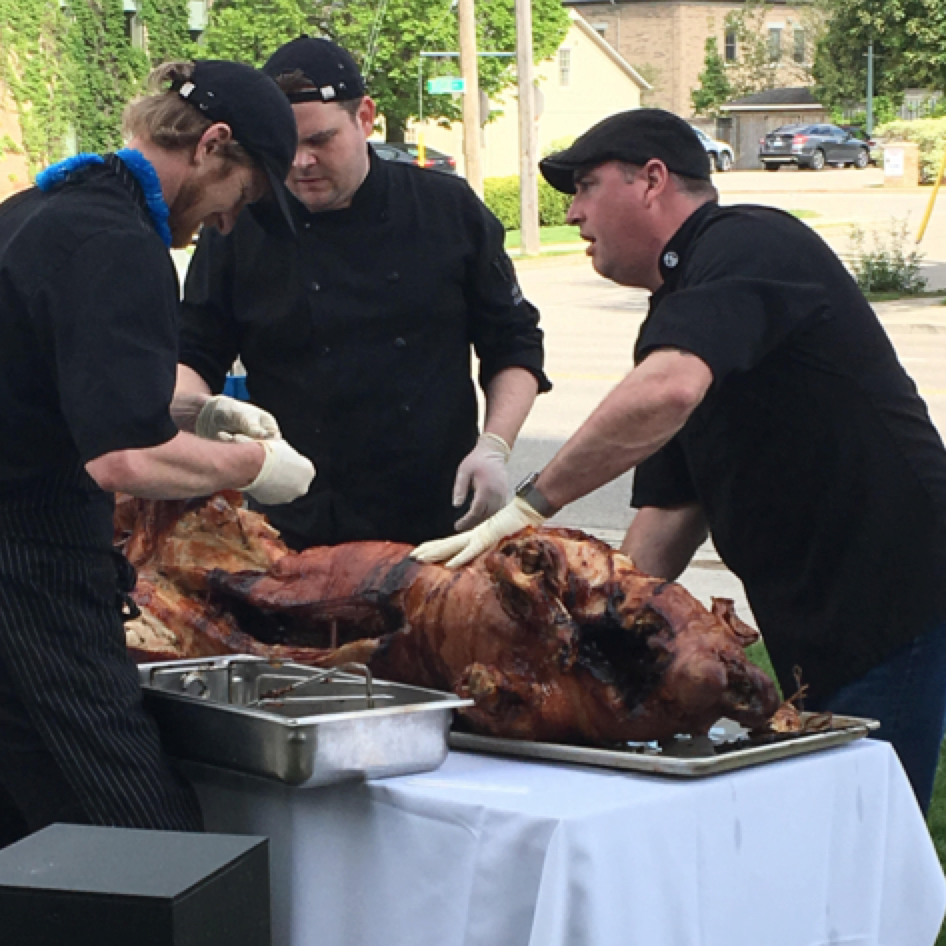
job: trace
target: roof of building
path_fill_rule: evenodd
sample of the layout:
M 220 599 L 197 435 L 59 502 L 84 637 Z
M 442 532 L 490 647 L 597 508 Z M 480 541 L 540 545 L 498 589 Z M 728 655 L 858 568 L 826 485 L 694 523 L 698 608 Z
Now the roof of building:
M 754 111 L 787 109 L 796 110 L 807 110 L 822 109 L 826 107 L 816 99 L 808 87 L 793 87 L 767 90 L 733 100 L 721 106 L 721 110 L 730 111 L 750 110 Z
M 592 41 L 595 46 L 601 51 L 643 91 L 651 89 L 651 85 L 624 57 L 620 55 L 614 47 L 606 40 L 579 14 L 575 10 L 570 10 L 569 15 L 573 24 Z

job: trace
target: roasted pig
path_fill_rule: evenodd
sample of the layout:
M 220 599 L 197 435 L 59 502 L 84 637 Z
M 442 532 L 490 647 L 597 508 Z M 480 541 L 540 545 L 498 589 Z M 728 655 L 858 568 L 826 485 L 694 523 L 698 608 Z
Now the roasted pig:
M 597 745 L 665 739 L 680 733 L 703 734 L 723 715 L 755 729 L 773 715 L 779 703 L 773 682 L 747 659 L 743 649 L 758 635 L 735 617 L 730 604 L 717 601 L 710 613 L 679 585 L 645 576 L 611 547 L 580 532 L 561 529 L 525 529 L 463 568 L 452 570 L 411 560 L 409 545 L 365 541 L 289 554 L 257 517 L 218 495 L 203 506 L 179 509 L 177 522 L 166 512 L 140 515 L 124 546 L 143 571 L 134 597 L 151 621 L 150 634 L 164 656 L 171 636 L 180 644 L 174 656 L 245 652 L 294 659 L 321 666 L 361 661 L 381 678 L 457 692 L 476 701 L 465 713 L 467 724 L 477 732 L 507 737 Z M 132 648 L 137 659 L 153 659 L 139 638 Z M 182 592 L 178 602 L 161 582 Z

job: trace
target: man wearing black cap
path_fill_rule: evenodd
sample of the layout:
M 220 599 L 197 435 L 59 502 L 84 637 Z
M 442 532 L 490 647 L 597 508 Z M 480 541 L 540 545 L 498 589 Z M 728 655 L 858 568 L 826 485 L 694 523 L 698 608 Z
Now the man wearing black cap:
M 185 287 L 179 391 L 219 391 L 236 356 L 242 358 L 252 401 L 274 414 L 287 437 L 318 466 L 319 474 L 307 496 L 281 509 L 265 509 L 288 543 L 297 548 L 371 538 L 417 542 L 459 527 L 468 528 L 500 508 L 507 498 L 505 460 L 538 391 L 547 389 L 537 311 L 523 298 L 503 245 L 503 228 L 461 178 L 379 160 L 367 144 L 377 116 L 357 66 L 348 52 L 326 40 L 301 37 L 280 48 L 263 68 L 286 92 L 296 118 L 300 143 L 289 177 L 295 233 L 278 240 L 262 229 L 262 211 L 243 217 L 232 235 L 203 234 L 189 269 Z M 471 343 L 480 361 L 479 381 L 485 393 L 484 433 L 477 438 L 477 406 L 470 368 Z M 461 509 L 472 491 L 471 509 Z
M 796 666 L 807 686 L 807 708 L 880 719 L 879 736 L 894 744 L 924 810 L 929 806 L 946 710 L 946 449 L 874 313 L 839 260 L 815 233 L 786 213 L 756 206 L 719 207 L 709 179 L 708 158 L 687 123 L 659 109 L 613 115 L 539 166 L 551 185 L 575 195 L 568 218 L 582 229 L 595 270 L 620 284 L 652 290 L 650 310 L 635 347 L 635 367 L 541 472 L 527 479 L 513 503 L 470 533 L 421 546 L 415 557 L 457 566 L 525 525 L 538 525 L 560 508 L 636 466 L 633 504 L 639 508 L 622 549 L 646 572 L 673 580 L 681 573 L 709 532 L 722 559 L 743 582 L 784 691 L 794 692 Z
M 136 671 L 125 651 L 123 619 L 134 608 L 127 595 L 136 581 L 132 568 L 112 548 L 113 491 L 154 498 L 198 497 L 222 488 L 241 489 L 264 502 L 285 503 L 305 492 L 314 473 L 311 463 L 280 438 L 271 418 L 240 405 L 195 396 L 172 404 L 177 350 L 178 282 L 167 247 L 186 245 L 199 224 L 229 231 L 241 209 L 286 175 L 295 149 L 295 123 L 284 97 L 271 80 L 247 66 L 224 62 L 169 64 L 154 77 L 165 89 L 131 106 L 125 117 L 130 144 L 116 154 L 76 156 L 44 171 L 36 186 L 0 206 L 0 555 L 0 847 L 56 821 L 161 829 L 198 830 L 202 824 L 195 796 L 163 758 L 153 720 L 143 712 Z

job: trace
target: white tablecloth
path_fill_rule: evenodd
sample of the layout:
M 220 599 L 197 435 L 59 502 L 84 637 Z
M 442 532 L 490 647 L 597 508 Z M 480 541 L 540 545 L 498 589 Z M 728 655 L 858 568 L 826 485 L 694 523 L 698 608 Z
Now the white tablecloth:
M 274 946 L 830 946 L 933 946 L 946 905 L 946 884 L 925 825 L 898 760 L 886 743 L 866 739 L 848 746 L 705 779 L 684 781 L 566 765 L 522 762 L 455 752 L 436 773 L 306 791 L 200 767 L 189 769 L 201 795 L 209 830 L 267 835 L 271 840 Z

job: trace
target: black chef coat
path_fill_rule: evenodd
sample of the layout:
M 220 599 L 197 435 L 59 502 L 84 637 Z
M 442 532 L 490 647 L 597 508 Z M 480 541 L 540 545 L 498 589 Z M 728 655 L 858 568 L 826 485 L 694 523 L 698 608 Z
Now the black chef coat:
M 637 469 L 633 505 L 662 507 L 699 501 L 721 558 L 742 581 L 784 689 L 793 690 L 792 666 L 799 665 L 815 703 L 883 661 L 893 650 L 946 618 L 946 451 L 923 403 L 871 308 L 837 257 L 810 228 L 778 210 L 749 206 L 721 208 L 711 202 L 692 215 L 665 248 L 660 265 L 665 283 L 654 295 L 636 346 L 636 360 L 665 345 L 694 353 L 711 368 L 714 383 L 677 437 Z
M 112 548 L 112 496 L 100 490 L 83 465 L 111 451 L 160 445 L 178 433 L 169 413 L 176 371 L 178 284 L 172 261 L 149 217 L 142 189 L 119 159 L 108 155 L 107 164 L 85 167 L 47 194 L 33 188 L 0 205 L 0 521 L 0 822 L 23 834 L 62 820 L 151 829 L 198 830 L 202 821 L 196 797 L 163 756 L 156 724 L 143 709 L 137 671 L 126 652 L 122 606 L 135 581 L 132 567 Z
M 152 226 L 140 190 L 104 165 L 93 165 L 74 175 L 74 179 L 46 195 L 34 187 L 0 205 L 0 444 L 0 491 L 83 466 L 88 461 L 114 450 L 156 446 L 178 434 L 168 409 L 174 388 L 177 345 L 177 281 L 171 256 Z
M 414 543 L 453 532 L 452 486 L 458 466 L 477 438 L 477 408 L 471 374 L 471 343 L 480 360 L 480 383 L 485 386 L 497 372 L 515 365 L 534 373 L 542 390 L 548 390 L 537 311 L 523 298 L 503 245 L 503 228 L 461 178 L 380 160 L 372 154 L 370 172 L 347 209 L 310 214 L 295 200 L 297 239 L 285 242 L 267 236 L 253 215 L 244 215 L 227 238 L 213 232 L 203 233 L 186 277 L 180 358 L 218 393 L 236 356 L 243 360 L 251 399 L 275 415 L 287 440 L 315 463 L 318 472 L 307 497 L 265 511 L 289 542 L 297 547 L 384 538 Z

